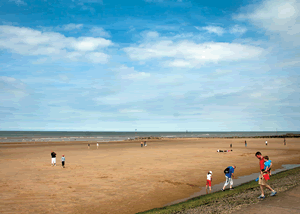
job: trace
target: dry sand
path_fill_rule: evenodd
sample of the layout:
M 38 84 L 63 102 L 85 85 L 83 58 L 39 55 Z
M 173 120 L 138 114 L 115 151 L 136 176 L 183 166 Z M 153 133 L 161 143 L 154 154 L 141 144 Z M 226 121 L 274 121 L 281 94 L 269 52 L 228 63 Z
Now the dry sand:
M 287 146 L 283 146 L 283 139 L 269 138 L 267 147 L 264 143 L 266 139 L 261 138 L 256 139 L 252 138 L 247 139 L 248 147 L 244 147 L 244 139 L 196 138 L 198 139 L 169 139 L 148 141 L 148 146 L 141 148 L 139 142 L 104 143 L 99 145 L 98 151 L 95 143 L 91 143 L 91 148 L 87 149 L 87 143 L 82 144 L 77 142 L 21 144 L 0 144 L 0 213 L 7 213 L 134 213 L 162 206 L 178 199 L 185 198 L 200 190 L 199 187 L 205 186 L 206 175 L 209 170 L 213 170 L 213 185 L 224 181 L 223 169 L 230 165 L 237 165 L 236 176 L 246 175 L 259 171 L 258 161 L 254 155 L 256 151 L 261 151 L 264 155 L 268 155 L 273 163 L 273 169 L 280 168 L 282 164 L 292 163 L 300 164 L 300 138 L 287 138 Z M 57 167 L 51 167 L 51 149 L 57 153 Z M 233 146 L 233 152 L 225 153 L 217 153 L 216 149 L 229 149 L 231 142 Z M 60 160 L 62 153 L 66 158 L 66 168 L 62 168 Z

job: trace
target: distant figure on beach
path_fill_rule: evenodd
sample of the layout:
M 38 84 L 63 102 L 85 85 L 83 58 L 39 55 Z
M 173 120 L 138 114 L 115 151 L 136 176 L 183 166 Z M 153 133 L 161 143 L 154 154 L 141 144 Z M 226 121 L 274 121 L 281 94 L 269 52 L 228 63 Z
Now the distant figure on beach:
M 61 159 L 62 165 L 62 167 L 65 168 L 65 158 L 63 154 Z
M 99 145 L 97 142 L 97 150 L 99 146 Z
M 266 140 L 265 143 L 266 147 L 268 144 L 268 142 Z
M 230 148 L 232 148 L 232 144 L 230 144 Z
M 90 144 L 88 144 L 88 149 L 90 149 Z
M 234 177 L 234 171 L 236 168 L 236 166 L 228 166 L 224 171 L 226 180 L 224 185 L 222 189 L 220 190 L 225 191 L 226 186 L 229 184 L 230 184 L 230 190 L 231 190 L 235 189 L 233 187 L 233 180 L 232 180 Z
M 141 142 L 141 147 L 143 147 L 143 142 Z
M 271 171 L 272 161 L 268 159 L 270 158 L 268 156 L 264 156 L 265 161 L 264 164 L 264 170 L 270 175 L 271 175 Z
M 51 164 L 52 166 L 56 166 L 56 153 L 53 151 L 51 151 L 51 156 L 52 160 L 51 158 Z
M 286 139 L 284 137 L 284 145 L 286 145 Z
M 274 196 L 277 192 L 268 185 L 267 182 L 266 178 L 269 177 L 265 174 L 267 174 L 264 169 L 264 158 L 260 152 L 258 152 L 260 151 L 256 152 L 255 156 L 259 159 L 260 169 L 259 182 L 258 180 L 260 187 L 261 191 L 261 195 L 257 198 L 260 199 L 264 199 L 265 197 L 263 187 L 265 187 L 269 189 L 272 193 L 271 192 L 270 196 Z
M 234 150 L 217 150 L 217 152 L 229 152 Z
M 245 147 L 247 147 L 247 142 L 245 140 Z
M 147 142 L 145 140 L 144 142 L 144 146 L 146 147 L 147 146 Z
M 212 171 L 209 171 L 207 175 L 206 189 L 206 193 L 208 193 L 207 187 L 209 186 L 209 193 L 211 193 L 211 189 L 212 175 Z

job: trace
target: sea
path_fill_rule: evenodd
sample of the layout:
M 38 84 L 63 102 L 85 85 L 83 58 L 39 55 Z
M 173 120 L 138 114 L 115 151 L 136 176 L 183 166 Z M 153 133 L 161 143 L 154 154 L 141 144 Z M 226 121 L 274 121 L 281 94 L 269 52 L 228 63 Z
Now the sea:
M 240 132 L 236 131 L 228 132 L 191 132 L 187 131 L 183 132 L 109 132 L 75 131 L 0 131 L 0 142 L 31 142 L 40 141 L 44 142 L 57 141 L 87 141 L 100 142 L 121 141 L 144 137 L 153 137 L 176 138 L 202 138 L 225 137 L 243 137 L 266 136 L 270 136 L 290 134 L 300 134 L 300 131 L 277 131 L 279 132 L 271 131 L 262 131 Z

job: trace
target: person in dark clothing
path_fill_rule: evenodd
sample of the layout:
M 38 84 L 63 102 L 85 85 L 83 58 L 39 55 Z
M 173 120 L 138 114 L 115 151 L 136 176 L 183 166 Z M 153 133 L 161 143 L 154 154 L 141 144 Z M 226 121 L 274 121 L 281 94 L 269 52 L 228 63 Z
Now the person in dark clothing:
M 56 153 L 53 151 L 51 151 L 51 156 L 52 160 L 51 158 L 51 164 L 52 166 L 56 166 Z

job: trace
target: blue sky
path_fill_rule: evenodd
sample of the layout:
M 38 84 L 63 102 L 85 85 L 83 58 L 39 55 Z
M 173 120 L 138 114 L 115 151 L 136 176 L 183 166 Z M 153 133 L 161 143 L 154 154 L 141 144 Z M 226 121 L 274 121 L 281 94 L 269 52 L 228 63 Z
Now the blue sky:
M 0 3 L 0 130 L 117 131 L 206 131 L 287 131 L 300 131 L 300 81 L 299 77 L 300 57 L 300 3 L 295 0 L 214 1 L 164 0 L 136 0 L 132 1 L 100 0 L 5 0 Z

